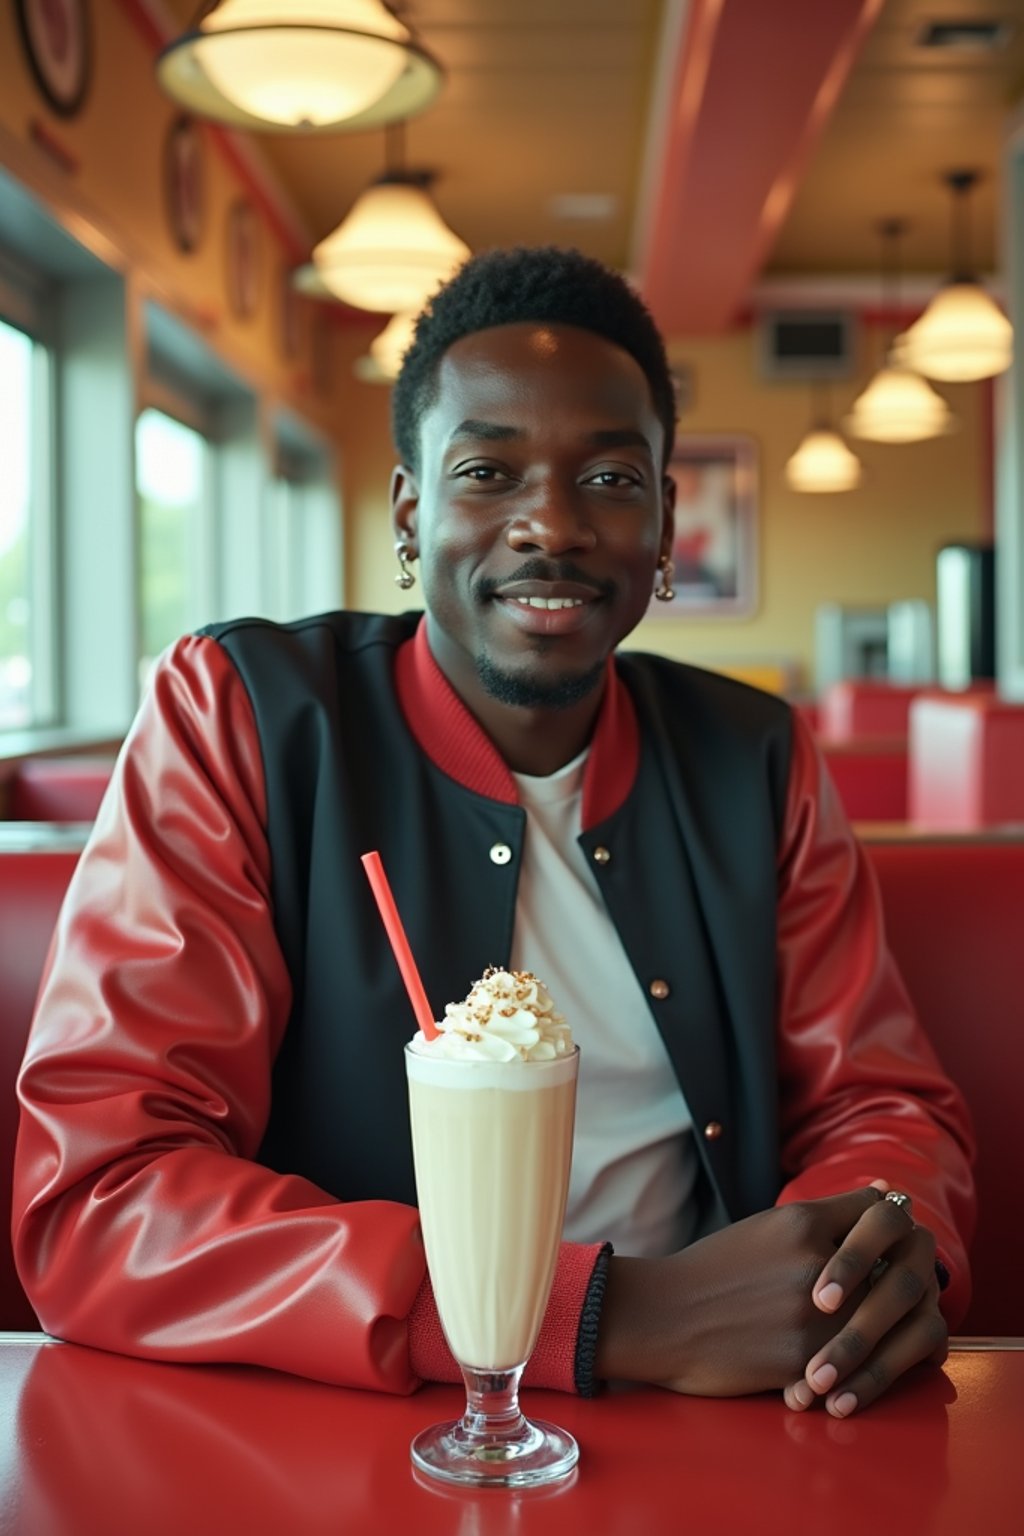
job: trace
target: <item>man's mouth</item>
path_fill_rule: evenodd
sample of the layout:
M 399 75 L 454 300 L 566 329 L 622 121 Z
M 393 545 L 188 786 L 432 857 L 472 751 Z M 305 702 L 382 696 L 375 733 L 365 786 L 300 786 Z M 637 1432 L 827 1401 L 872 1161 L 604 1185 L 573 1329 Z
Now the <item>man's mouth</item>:
M 573 634 L 586 626 L 594 613 L 614 591 L 614 582 L 593 577 L 570 562 L 550 562 L 533 559 L 523 563 L 503 580 L 487 578 L 480 583 L 477 594 L 485 601 L 490 600 L 505 613 L 518 630 L 530 635 L 552 637 Z
M 583 607 L 584 599 L 572 597 L 515 596 L 511 600 L 525 606 L 551 611 L 561 609 L 579 607 Z
M 597 601 L 604 595 L 595 584 L 578 581 L 533 579 L 512 581 L 499 584 L 493 595 L 498 599 L 549 611 L 581 606 Z
M 574 634 L 586 625 L 595 609 L 601 604 L 604 595 L 593 585 L 562 581 L 549 583 L 534 581 L 501 584 L 493 594 L 493 599 L 518 629 L 528 634 L 551 637 Z
M 526 560 L 500 580 L 491 576 L 480 578 L 476 588 L 476 596 L 483 601 L 493 597 L 532 603 L 536 601 L 546 606 L 593 602 L 611 596 L 615 589 L 615 581 L 596 577 L 570 560 L 551 561 L 534 557 Z

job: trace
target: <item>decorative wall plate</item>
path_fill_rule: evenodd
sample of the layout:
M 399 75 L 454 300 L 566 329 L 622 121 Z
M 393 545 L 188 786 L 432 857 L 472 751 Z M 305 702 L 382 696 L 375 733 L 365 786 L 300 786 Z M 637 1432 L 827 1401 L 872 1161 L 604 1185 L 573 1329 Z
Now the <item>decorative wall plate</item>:
M 172 121 L 165 137 L 163 155 L 164 204 L 171 236 L 177 248 L 184 253 L 192 253 L 198 248 L 204 232 L 205 220 L 205 182 L 202 134 L 194 120 L 182 114 Z
M 21 40 L 36 83 L 51 108 L 61 116 L 70 118 L 80 110 L 87 93 L 92 73 L 92 55 L 88 5 L 88 0 L 15 0 L 15 8 Z

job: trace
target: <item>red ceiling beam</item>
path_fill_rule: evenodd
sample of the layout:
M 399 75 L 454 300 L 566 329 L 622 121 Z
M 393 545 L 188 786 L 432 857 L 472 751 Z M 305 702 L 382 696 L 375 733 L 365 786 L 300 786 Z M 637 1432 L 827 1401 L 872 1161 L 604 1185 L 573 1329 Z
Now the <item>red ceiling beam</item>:
M 643 292 L 662 329 L 670 335 L 713 334 L 729 327 L 741 309 L 769 254 L 815 146 L 884 0 L 692 0 L 682 36 L 665 123 L 639 274 Z

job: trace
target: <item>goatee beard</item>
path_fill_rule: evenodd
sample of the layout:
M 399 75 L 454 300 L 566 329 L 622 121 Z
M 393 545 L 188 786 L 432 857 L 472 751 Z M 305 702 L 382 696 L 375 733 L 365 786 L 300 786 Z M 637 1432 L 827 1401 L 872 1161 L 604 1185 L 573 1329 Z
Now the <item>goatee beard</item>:
M 486 654 L 479 654 L 476 659 L 477 672 L 484 689 L 492 698 L 505 705 L 522 708 L 566 709 L 581 701 L 597 687 L 604 676 L 605 664 L 603 660 L 583 673 L 574 673 L 545 679 L 530 674 L 507 671 L 496 666 Z

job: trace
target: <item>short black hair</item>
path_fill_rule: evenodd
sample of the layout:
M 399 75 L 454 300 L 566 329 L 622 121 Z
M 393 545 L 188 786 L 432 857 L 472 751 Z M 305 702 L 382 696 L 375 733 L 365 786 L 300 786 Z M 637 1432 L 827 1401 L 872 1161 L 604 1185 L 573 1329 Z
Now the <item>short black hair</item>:
M 403 463 L 416 471 L 419 459 L 419 433 L 423 418 L 435 399 L 438 365 L 450 346 L 461 338 L 496 326 L 533 321 L 574 326 L 593 332 L 625 350 L 637 362 L 647 378 L 655 408 L 664 428 L 666 462 L 673 446 L 676 414 L 675 392 L 662 338 L 647 307 L 625 280 L 612 269 L 574 249 L 549 246 L 490 250 L 470 258 L 428 303 L 419 318 L 392 395 L 392 425 L 395 444 Z

